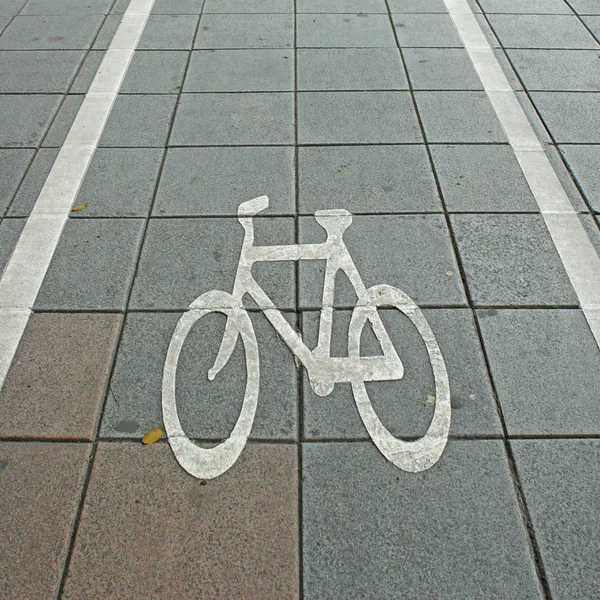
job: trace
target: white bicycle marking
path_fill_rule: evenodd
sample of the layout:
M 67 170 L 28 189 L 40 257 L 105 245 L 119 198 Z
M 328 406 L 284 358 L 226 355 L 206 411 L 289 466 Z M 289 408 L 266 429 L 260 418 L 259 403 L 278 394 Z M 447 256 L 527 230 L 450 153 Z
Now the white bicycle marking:
M 177 460 L 188 473 L 200 479 L 211 479 L 224 473 L 235 463 L 245 446 L 253 425 L 259 393 L 259 359 L 257 342 L 251 322 L 242 302 L 244 295 L 249 294 L 296 357 L 306 368 L 311 386 L 318 396 L 330 395 L 335 383 L 350 382 L 358 411 L 373 442 L 385 458 L 402 470 L 416 472 L 431 468 L 440 457 L 447 443 L 451 413 L 449 384 L 445 364 L 437 342 L 422 312 L 405 293 L 391 286 L 383 285 L 366 288 L 343 240 L 343 233 L 352 221 L 352 215 L 344 210 L 323 210 L 315 212 L 315 218 L 328 234 L 324 243 L 277 246 L 255 246 L 253 216 L 268 207 L 269 199 L 263 196 L 240 204 L 237 217 L 245 232 L 232 294 L 216 290 L 203 294 L 193 302 L 178 323 L 168 348 L 163 375 L 162 406 L 164 423 L 170 445 Z M 177 364 L 185 339 L 196 321 L 212 311 L 226 314 L 227 322 L 215 363 L 206 376 L 212 381 L 227 363 L 241 335 L 246 357 L 247 384 L 240 415 L 229 437 L 214 448 L 201 448 L 187 437 L 179 420 L 176 397 Z M 395 306 L 412 322 L 425 344 L 433 373 L 436 391 L 434 415 L 426 433 L 416 441 L 406 441 L 394 437 L 377 416 L 368 397 L 364 382 L 399 380 L 404 376 L 404 368 L 377 312 L 380 306 Z M 254 278 L 251 271 L 255 262 L 325 260 L 326 267 L 317 347 L 310 351 Z M 331 342 L 335 276 L 341 269 L 356 290 L 357 300 L 349 325 L 348 357 L 331 357 Z M 380 356 L 360 356 L 360 334 L 368 320 L 383 352 Z

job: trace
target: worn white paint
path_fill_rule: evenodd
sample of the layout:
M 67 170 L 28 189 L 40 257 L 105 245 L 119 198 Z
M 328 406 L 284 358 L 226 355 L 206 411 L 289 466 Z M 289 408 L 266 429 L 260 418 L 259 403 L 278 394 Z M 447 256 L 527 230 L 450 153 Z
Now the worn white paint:
M 31 311 L 75 199 L 103 130 L 155 0 L 132 0 L 93 81 L 28 219 L 0 281 L 0 388 L 2 387 L 29 318 Z
M 407 295 L 392 286 L 382 285 L 366 288 L 343 240 L 343 233 L 352 221 L 352 215 L 344 210 L 324 210 L 315 212 L 315 218 L 328 234 L 324 243 L 277 246 L 255 246 L 253 216 L 268 207 L 268 198 L 263 196 L 240 204 L 238 211 L 238 219 L 245 231 L 233 292 L 209 291 L 194 301 L 178 323 L 168 350 L 164 370 L 162 403 L 163 417 L 168 438 L 176 458 L 184 469 L 197 478 L 211 479 L 225 472 L 234 464 L 245 445 L 253 424 L 259 390 L 259 362 L 257 344 L 252 325 L 242 303 L 243 295 L 249 294 L 296 357 L 306 367 L 312 389 L 321 397 L 330 394 L 336 383 L 347 382 L 351 383 L 358 411 L 375 445 L 388 460 L 403 470 L 417 472 L 429 468 L 439 459 L 447 443 L 451 410 L 448 377 L 444 361 L 434 336 L 421 311 Z M 208 373 L 209 380 L 213 380 L 230 358 L 240 335 L 243 342 L 246 356 L 247 384 L 241 413 L 230 437 L 224 442 L 210 449 L 201 448 L 187 438 L 179 421 L 176 398 L 176 375 L 178 359 L 185 339 L 196 321 L 211 311 L 223 312 L 227 317 L 227 324 L 215 363 Z M 394 306 L 408 317 L 419 333 L 427 349 L 435 381 L 436 391 L 434 415 L 426 434 L 416 441 L 406 441 L 395 438 L 380 421 L 372 407 L 365 388 L 366 381 L 400 380 L 403 376 L 403 366 L 377 312 L 380 306 Z M 291 327 L 253 277 L 252 268 L 256 262 L 312 260 L 326 260 L 326 264 L 318 342 L 314 350 L 309 350 L 295 330 Z M 344 272 L 356 291 L 357 301 L 349 326 L 348 357 L 331 357 L 331 340 L 335 276 L 339 270 Z M 368 320 L 383 352 L 381 356 L 360 356 L 360 336 Z

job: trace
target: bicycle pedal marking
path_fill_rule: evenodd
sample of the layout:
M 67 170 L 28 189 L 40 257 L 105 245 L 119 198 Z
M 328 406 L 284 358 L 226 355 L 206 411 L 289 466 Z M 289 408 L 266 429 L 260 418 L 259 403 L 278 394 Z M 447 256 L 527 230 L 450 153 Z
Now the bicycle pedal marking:
M 439 459 L 447 444 L 451 415 L 449 382 L 444 360 L 434 335 L 422 312 L 410 297 L 399 289 L 383 284 L 366 288 L 343 240 L 343 232 L 352 224 L 352 214 L 342 209 L 315 211 L 315 219 L 328 233 L 325 243 L 274 246 L 255 246 L 253 216 L 268 207 L 269 197 L 263 196 L 239 204 L 238 219 L 245 233 L 232 293 L 214 289 L 199 296 L 179 320 L 170 342 L 163 371 L 162 403 L 163 419 L 169 443 L 178 462 L 189 474 L 201 479 L 212 479 L 226 472 L 235 464 L 246 444 L 254 421 L 258 399 L 260 367 L 257 341 L 250 318 L 242 303 L 244 295 L 249 294 L 293 354 L 296 364 L 306 367 L 311 388 L 320 396 L 327 396 L 337 383 L 350 382 L 359 414 L 374 444 L 386 459 L 402 470 L 418 473 L 433 466 Z M 187 437 L 180 423 L 176 400 L 176 374 L 180 353 L 187 336 L 196 322 L 210 312 L 222 312 L 227 319 L 224 333 L 215 362 L 206 375 L 209 380 L 214 380 L 233 354 L 237 341 L 241 337 L 245 354 L 247 379 L 241 411 L 232 432 L 225 441 L 212 448 L 200 448 Z M 378 417 L 367 394 L 365 382 L 401 380 L 405 370 L 376 309 L 383 306 L 393 306 L 409 319 L 423 340 L 434 376 L 435 390 L 434 413 L 426 433 L 416 440 L 407 441 L 394 437 Z M 317 347 L 310 350 L 256 281 L 251 273 L 254 262 L 324 260 L 326 264 Z M 341 269 L 355 289 L 357 302 L 352 312 L 348 333 L 348 357 L 331 357 L 331 343 L 335 276 Z M 361 332 L 368 321 L 384 354 L 378 356 L 360 357 Z

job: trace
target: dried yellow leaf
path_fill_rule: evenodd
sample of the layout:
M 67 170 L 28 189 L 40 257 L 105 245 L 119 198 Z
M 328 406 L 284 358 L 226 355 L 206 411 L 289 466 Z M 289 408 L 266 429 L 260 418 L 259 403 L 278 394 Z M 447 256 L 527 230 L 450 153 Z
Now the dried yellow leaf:
M 87 207 L 87 204 L 83 203 L 73 207 L 72 210 L 73 212 L 77 212 L 83 210 Z
M 154 429 L 153 429 L 146 433 L 141 440 L 143 444 L 152 444 L 160 440 L 163 434 L 163 429 L 159 427 Z

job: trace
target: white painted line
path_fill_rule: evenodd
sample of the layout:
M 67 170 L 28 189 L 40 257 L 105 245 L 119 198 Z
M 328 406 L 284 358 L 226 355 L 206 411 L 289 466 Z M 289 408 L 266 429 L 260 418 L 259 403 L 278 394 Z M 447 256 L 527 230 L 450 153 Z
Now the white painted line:
M 29 318 L 31 311 L 66 222 L 119 90 L 155 0 L 132 0 L 94 79 L 25 226 L 0 281 L 0 388 L 2 387 Z
M 444 0 L 447 9 L 459 33 L 487 94 L 504 129 L 529 186 L 535 198 L 555 246 L 560 256 L 596 342 L 600 347 L 600 259 L 585 230 L 568 196 L 525 113 L 507 79 L 467 0 Z

